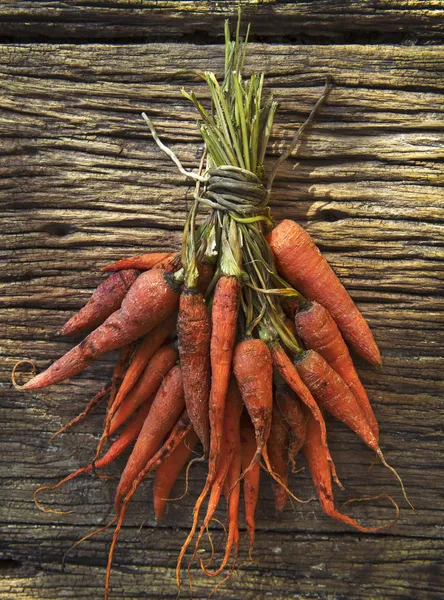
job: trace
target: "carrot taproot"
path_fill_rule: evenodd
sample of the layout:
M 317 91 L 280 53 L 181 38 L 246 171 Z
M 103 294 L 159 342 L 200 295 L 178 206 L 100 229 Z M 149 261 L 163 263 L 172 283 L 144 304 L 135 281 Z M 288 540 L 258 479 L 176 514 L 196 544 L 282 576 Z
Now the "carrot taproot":
M 76 314 L 72 316 L 58 332 L 59 335 L 71 335 L 88 331 L 94 329 L 100 325 L 113 313 L 119 309 L 126 294 L 139 275 L 139 271 L 132 269 L 128 269 L 113 274 L 98 286 L 86 304 Z
M 173 333 L 176 328 L 177 314 L 175 311 L 163 321 L 156 326 L 152 331 L 143 338 L 132 359 L 116 396 L 114 406 L 114 412 L 118 409 L 128 394 L 132 389 L 139 379 L 152 356 Z
M 120 479 L 115 498 L 115 505 L 118 513 L 122 500 L 130 488 L 132 483 L 143 468 L 156 452 L 164 436 L 171 430 L 183 411 L 185 406 L 181 370 L 176 364 L 165 377 L 154 399 L 150 410 Z
M 245 513 L 245 519 L 249 540 L 249 555 L 251 561 L 255 537 L 255 514 L 259 493 L 260 471 L 260 464 L 256 463 L 249 471 L 248 468 L 253 460 L 257 450 L 257 446 L 254 428 L 248 413 L 244 412 L 241 419 L 240 431 L 241 439 L 241 461 L 242 469 L 245 474 L 243 480 L 243 486 Z
M 60 512 L 44 508 L 37 500 L 37 495 L 44 490 L 54 490 L 83 473 L 87 473 L 95 469 L 102 469 L 108 466 L 122 454 L 131 444 L 135 440 L 139 434 L 150 409 L 150 403 L 145 403 L 140 408 L 128 424 L 127 424 L 118 437 L 111 445 L 105 454 L 97 460 L 84 467 L 82 467 L 73 472 L 53 486 L 43 486 L 37 489 L 34 494 L 34 499 L 37 506 L 44 512 Z
M 375 451 L 382 464 L 392 472 L 399 482 L 405 499 L 413 510 L 413 507 L 408 499 L 402 480 L 394 468 L 387 463 L 376 439 L 355 397 L 344 381 L 330 366 L 321 355 L 312 350 L 308 350 L 295 358 L 295 366 L 303 381 L 320 405 L 355 432 L 367 445 L 371 449 Z
M 152 356 L 139 378 L 137 382 L 126 396 L 122 400 L 118 405 L 119 395 L 117 396 L 110 413 L 109 435 L 115 432 L 137 408 L 141 404 L 154 394 L 159 388 L 164 378 L 167 374 L 174 366 L 178 358 L 178 351 L 170 344 L 163 344 Z
M 199 439 L 193 428 L 191 430 L 177 447 L 161 464 L 156 470 L 153 489 L 154 509 L 157 523 L 161 522 L 169 495 L 180 473 L 193 451 L 193 450 Z
M 288 458 L 292 466 L 292 471 L 295 472 L 296 468 L 295 461 L 295 457 L 304 444 L 306 433 L 306 420 L 299 400 L 295 393 L 286 383 L 276 386 L 275 395 L 276 404 L 284 418 L 288 424 L 290 429 L 291 437 L 288 449 Z
M 286 280 L 311 300 L 317 301 L 328 310 L 336 322 L 344 337 L 354 348 L 361 355 L 372 364 L 379 364 L 381 360 L 379 350 L 367 323 L 351 298 L 306 231 L 292 220 L 284 220 L 266 236 L 267 241 L 271 248 L 279 271 Z
M 158 268 L 142 273 L 133 284 L 122 302 L 121 308 L 115 312 L 101 325 L 90 334 L 83 341 L 54 363 L 47 369 L 29 381 L 22 389 L 35 389 L 45 387 L 65 380 L 82 371 L 103 354 L 127 344 L 151 331 L 154 327 L 169 316 L 176 309 L 179 299 L 180 289 L 174 281 L 171 275 Z
M 288 446 L 289 438 L 289 426 L 276 404 L 273 407 L 270 432 L 267 443 L 268 453 L 273 472 L 277 474 L 287 488 L 288 485 L 288 456 L 289 450 Z M 286 489 L 274 481 L 272 482 L 275 501 L 275 507 L 277 512 L 282 512 L 286 504 L 288 497 Z
M 231 379 L 229 385 L 226 401 L 223 429 L 223 438 L 221 446 L 220 458 L 218 462 L 216 474 L 214 480 L 211 485 L 211 491 L 207 507 L 207 511 L 195 544 L 195 549 L 190 562 L 190 565 L 197 553 L 200 541 L 204 533 L 207 529 L 213 517 L 216 510 L 231 466 L 236 454 L 239 454 L 240 438 L 240 420 L 242 412 L 242 400 L 241 395 L 235 381 Z M 232 485 L 237 485 L 237 480 L 233 480 Z M 232 495 L 232 490 L 230 489 L 228 494 Z
M 377 441 L 379 437 L 378 424 L 369 401 L 367 394 L 359 378 L 347 347 L 335 322 L 328 310 L 318 303 L 313 301 L 307 306 L 299 310 L 296 315 L 295 320 L 297 331 L 307 348 L 317 351 L 344 380 L 356 398 Z
M 226 477 L 225 482 L 228 492 L 228 496 L 227 500 L 228 504 L 228 533 L 223 560 L 218 568 L 211 570 L 210 571 L 201 558 L 200 563 L 203 572 L 208 576 L 213 577 L 218 575 L 223 571 L 227 564 L 234 546 L 234 551 L 233 564 L 236 563 L 239 551 L 239 514 L 240 492 L 241 456 L 241 448 L 240 433 L 238 429 L 234 451 Z
M 121 259 L 102 268 L 101 271 L 106 272 L 117 272 L 128 269 L 136 269 L 139 271 L 144 271 L 149 270 L 159 263 L 173 256 L 173 253 L 159 253 L 155 252 L 147 254 Z
M 210 359 L 212 376 L 209 402 L 210 440 L 209 469 L 210 480 L 215 476 L 217 464 L 219 458 L 223 429 L 225 402 L 230 379 L 231 367 L 236 332 L 236 328 L 240 302 L 240 292 L 241 286 L 239 280 L 233 276 L 222 276 L 218 281 L 215 289 L 212 308 L 212 329 L 210 345 Z
M 234 379 L 230 378 L 224 406 L 223 430 L 221 436 L 221 446 L 217 463 L 217 469 L 215 473 L 208 471 L 205 485 L 194 506 L 192 527 L 183 546 L 179 555 L 176 567 L 176 582 L 180 589 L 180 570 L 186 552 L 196 533 L 199 521 L 200 509 L 209 491 L 211 492 L 204 521 L 199 533 L 191 561 L 193 560 L 197 552 L 200 540 L 205 530 L 212 518 L 217 507 L 223 488 L 225 480 L 235 449 L 237 437 L 239 433 L 240 418 L 242 411 L 242 399 L 237 385 Z
M 399 509 L 393 501 L 392 502 L 396 508 L 396 515 L 394 520 L 387 525 L 370 528 L 362 526 L 356 521 L 350 517 L 342 513 L 335 508 L 331 476 L 331 471 L 329 463 L 329 458 L 322 440 L 322 434 L 319 424 L 308 409 L 303 408 L 306 415 L 306 439 L 303 448 L 304 454 L 312 477 L 316 492 L 322 508 L 326 514 L 335 519 L 349 525 L 362 532 L 377 532 L 392 526 L 399 516 Z
M 111 384 L 106 384 L 89 402 L 86 408 L 78 415 L 51 436 L 50 441 L 51 442 L 57 437 L 82 420 L 99 404 L 110 394 L 112 388 Z
M 273 342 L 269 345 L 273 361 L 273 363 L 280 375 L 301 400 L 310 410 L 316 420 L 320 425 L 322 437 L 322 441 L 327 453 L 332 474 L 334 481 L 339 485 L 341 485 L 337 476 L 334 463 L 328 448 L 325 422 L 319 407 L 308 388 L 303 382 L 296 369 L 281 346 L 278 342 Z
M 109 552 L 106 575 L 105 590 L 105 600 L 109 599 L 109 588 L 113 556 L 118 537 L 128 505 L 136 491 L 141 481 L 150 473 L 161 465 L 175 450 L 178 446 L 189 433 L 192 428 L 186 409 L 184 410 L 175 424 L 172 428 L 167 439 L 161 447 L 146 463 L 142 469 L 133 480 L 120 508 L 113 519 L 108 525 L 109 526 L 117 521 L 112 541 Z
M 210 356 L 211 323 L 208 311 L 202 294 L 196 290 L 186 289 L 181 293 L 179 308 L 179 316 L 177 324 L 178 346 L 182 373 L 186 407 L 193 427 L 201 442 L 206 456 L 208 456 L 210 440 L 209 419 L 208 407 L 211 383 Z

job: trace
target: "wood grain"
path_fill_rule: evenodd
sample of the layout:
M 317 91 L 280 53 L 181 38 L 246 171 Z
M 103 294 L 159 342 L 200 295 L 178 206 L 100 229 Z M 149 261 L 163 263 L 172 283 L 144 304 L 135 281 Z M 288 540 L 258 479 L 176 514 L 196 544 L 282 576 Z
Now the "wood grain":
M 99 42 L 120 42 L 185 41 L 201 44 L 221 42 L 223 37 L 221 23 L 225 18 L 236 18 L 238 0 L 209 1 L 155 0 L 73 0 L 64 3 L 57 0 L 3 0 L 0 12 L 0 31 L 11 41 L 67 41 L 84 43 Z M 444 36 L 444 9 L 441 0 L 376 0 L 372 2 L 365 0 L 301 0 L 297 2 L 281 0 L 241 0 L 244 21 L 252 23 L 252 40 L 293 43 L 403 43 L 409 45 L 417 43 L 442 43 Z
M 274 218 L 295 218 L 307 227 L 369 321 L 384 356 L 380 371 L 356 361 L 381 425 L 381 444 L 387 458 L 401 473 L 417 513 L 405 509 L 397 483 L 379 464 L 367 472 L 373 456 L 350 432 L 329 418 L 328 427 L 333 454 L 346 490 L 338 493 L 338 501 L 387 491 L 402 505 L 401 520 L 390 532 L 362 536 L 323 516 L 316 502 L 287 509 L 280 520 L 274 516 L 270 484 L 263 478 L 259 508 L 256 564 L 242 567 L 219 591 L 218 598 L 315 598 L 319 599 L 440 598 L 442 586 L 443 408 L 443 197 L 444 47 L 302 46 L 252 44 L 246 70 L 267 69 L 266 85 L 281 103 L 267 161 L 271 163 L 307 115 L 321 91 L 325 74 L 332 74 L 336 83 L 323 110 L 297 151 L 280 172 L 271 201 Z M 139 116 L 143 109 L 151 115 L 163 139 L 175 150 L 187 168 L 196 168 L 202 151 L 195 124 L 195 114 L 180 94 L 180 86 L 193 87 L 206 98 L 201 85 L 182 69 L 222 69 L 222 47 L 181 44 L 103 45 L 7 44 L 0 47 L 0 155 L 1 249 L 0 376 L 2 381 L 0 452 L 1 503 L 0 596 L 8 599 L 101 597 L 109 535 L 102 535 L 71 551 L 65 573 L 60 573 L 61 557 L 73 542 L 109 518 L 113 487 L 87 476 L 45 497 L 47 506 L 73 510 L 65 517 L 36 511 L 31 497 L 36 486 L 54 481 L 90 459 L 104 415 L 100 408 L 84 423 L 48 447 L 49 436 L 81 410 L 110 374 L 115 355 L 110 355 L 73 380 L 38 393 L 24 394 L 10 388 L 10 369 L 19 358 L 33 358 L 42 370 L 79 339 L 57 339 L 53 333 L 82 305 L 103 277 L 97 268 L 119 257 L 155 250 L 176 249 L 192 188 L 158 150 Z M 150 500 L 151 481 L 136 496 L 118 546 L 112 578 L 112 598 L 176 598 L 173 572 L 177 553 L 186 535 L 193 503 L 204 479 L 204 469 L 194 467 L 192 490 L 181 502 L 172 502 L 165 523 L 156 528 Z M 393 511 L 386 502 L 357 505 L 351 512 L 365 523 L 390 521 Z M 306 472 L 293 476 L 292 487 L 304 499 L 313 493 Z M 195 598 L 206 598 L 213 587 L 194 570 Z M 184 485 L 183 478 L 175 490 L 179 496 Z M 122 463 L 109 471 L 115 475 Z

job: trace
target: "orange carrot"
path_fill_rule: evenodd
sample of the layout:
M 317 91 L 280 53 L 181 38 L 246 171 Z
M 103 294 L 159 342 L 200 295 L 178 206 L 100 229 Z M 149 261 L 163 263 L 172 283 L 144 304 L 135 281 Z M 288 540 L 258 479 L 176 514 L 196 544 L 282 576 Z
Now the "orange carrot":
M 278 342 L 270 343 L 270 349 L 274 364 L 280 375 L 288 385 L 298 396 L 302 401 L 310 410 L 312 414 L 320 426 L 323 443 L 328 457 L 333 478 L 338 485 L 341 485 L 337 477 L 335 467 L 328 448 L 325 421 L 319 407 L 308 388 L 301 379 L 296 369 Z
M 65 483 L 75 478 L 80 474 L 89 472 L 95 469 L 102 469 L 110 464 L 136 439 L 140 432 L 150 409 L 150 403 L 145 403 L 126 426 L 116 440 L 112 444 L 104 456 L 92 463 L 84 467 L 80 468 L 63 479 L 53 486 L 44 486 L 37 489 L 34 495 L 34 499 L 38 507 L 45 512 L 53 512 L 46 509 L 40 505 L 36 498 L 41 491 L 48 490 L 55 490 Z
M 244 413 L 241 420 L 240 436 L 241 434 L 241 457 L 242 469 L 245 474 L 243 480 L 243 486 L 245 509 L 245 520 L 250 542 L 249 547 L 249 552 L 250 560 L 252 560 L 252 555 L 255 536 L 255 513 L 259 492 L 260 470 L 260 464 L 256 463 L 252 469 L 247 470 L 256 455 L 257 447 L 254 428 L 248 413 Z
M 185 407 L 181 370 L 179 366 L 175 366 L 168 373 L 155 397 L 148 415 L 123 472 L 116 492 L 115 505 L 118 513 L 122 499 L 126 495 L 137 476 L 156 452 L 163 438 L 172 428 L 177 421 Z
M 211 322 L 202 294 L 196 290 L 185 289 L 180 296 L 179 315 L 177 325 L 179 354 L 182 371 L 186 406 L 193 427 L 203 446 L 205 455 L 208 456 L 210 439 L 208 406 L 211 382 L 210 363 L 210 354 Z
M 111 272 L 115 271 L 118 272 L 127 269 L 136 269 L 140 271 L 144 271 L 149 270 L 159 263 L 174 255 L 171 253 L 149 253 L 151 254 L 146 254 L 123 259 L 110 264 L 100 270 L 107 272 Z
M 169 495 L 181 471 L 192 453 L 194 446 L 198 443 L 199 439 L 193 428 L 177 447 L 162 463 L 157 469 L 155 474 L 153 495 L 154 497 L 154 509 L 157 523 L 161 522 Z
M 211 371 L 212 375 L 209 405 L 209 415 L 211 436 L 210 443 L 209 468 L 210 479 L 215 476 L 217 464 L 219 458 L 223 428 L 225 403 L 230 377 L 231 367 L 240 299 L 240 291 L 241 287 L 238 279 L 232 276 L 222 276 L 216 286 L 212 308 L 212 330 L 210 348 Z
M 275 397 L 276 403 L 279 409 L 289 426 L 291 434 L 291 440 L 288 449 L 288 458 L 292 466 L 293 473 L 296 469 L 295 462 L 295 457 L 304 444 L 306 433 L 306 420 L 300 402 L 291 388 L 284 384 L 276 386 Z
M 111 410 L 109 431 L 109 435 L 115 432 L 137 408 L 141 404 L 146 401 L 157 391 L 161 384 L 163 379 L 174 366 L 177 360 L 178 356 L 177 350 L 170 344 L 165 344 L 154 353 L 137 382 L 119 406 L 117 397 Z
M 285 314 L 290 320 L 294 321 L 295 316 L 299 306 L 299 300 L 295 297 L 284 297 L 281 301 L 281 305 L 283 310 Z
M 315 300 L 328 309 L 345 338 L 365 359 L 374 364 L 380 364 L 380 353 L 366 321 L 341 283 L 306 231 L 295 222 L 288 220 L 284 220 L 267 236 L 267 240 L 273 252 L 279 270 L 283 277 L 311 300 Z
M 288 449 L 289 427 L 278 407 L 274 403 L 273 408 L 270 434 L 267 442 L 268 454 L 273 472 L 277 474 L 284 484 L 288 487 Z M 275 499 L 275 507 L 277 512 L 282 512 L 288 499 L 288 495 L 285 488 L 273 481 L 273 491 Z
M 214 270 L 212 266 L 206 263 L 200 263 L 198 266 L 198 271 L 199 275 L 197 285 L 197 290 L 204 296 L 213 278 L 214 274 Z
M 352 429 L 371 449 L 375 451 L 382 463 L 393 473 L 400 483 L 404 497 L 409 505 L 413 508 L 407 497 L 403 483 L 396 470 L 387 463 L 376 439 L 355 397 L 346 384 L 322 357 L 322 356 L 311 349 L 295 358 L 295 365 L 302 379 L 321 406 Z
M 115 399 L 114 407 L 114 412 L 116 411 L 138 380 L 152 356 L 175 330 L 178 313 L 174 312 L 157 326 L 147 335 L 143 338 L 132 359 Z
M 110 276 L 98 286 L 85 306 L 69 320 L 59 331 L 59 335 L 70 335 L 80 333 L 94 329 L 100 325 L 113 313 L 119 309 L 126 294 L 139 275 L 138 271 L 132 269 L 130 270 L 125 270 Z
M 245 339 L 236 346 L 233 359 L 233 370 L 244 402 L 249 414 L 255 430 L 257 449 L 254 461 L 258 462 L 266 447 L 267 442 L 270 432 L 273 400 L 272 389 L 272 358 L 266 343 L 259 339 Z M 263 459 L 267 461 L 266 455 Z
M 173 312 L 178 304 L 180 291 L 170 275 L 159 269 L 154 269 L 141 274 L 130 289 L 123 301 L 120 309 L 112 314 L 104 323 L 95 330 L 82 342 L 54 363 L 45 371 L 35 377 L 26 384 L 22 389 L 35 389 L 45 387 L 62 381 L 75 375 L 84 369 L 103 354 L 127 344 L 150 331 Z
M 331 472 L 329 462 L 329 458 L 322 440 L 321 428 L 310 412 L 305 407 L 306 421 L 307 419 L 306 440 L 303 448 L 305 456 L 321 506 L 326 514 L 333 518 L 349 525 L 362 532 L 374 532 L 379 531 L 393 525 L 393 522 L 385 526 L 370 528 L 363 527 L 352 518 L 340 512 L 335 508 L 331 477 Z M 399 515 L 399 509 L 397 507 L 396 521 Z
M 307 348 L 317 351 L 344 380 L 356 398 L 361 409 L 365 416 L 376 439 L 378 440 L 379 434 L 378 425 L 365 390 L 354 367 L 349 351 L 334 320 L 326 309 L 315 301 L 308 306 L 299 310 L 295 318 L 297 331 Z
M 232 378 L 229 382 L 224 410 L 223 431 L 221 435 L 221 448 L 219 452 L 219 459 L 217 462 L 217 469 L 215 473 L 208 472 L 204 488 L 195 504 L 193 515 L 193 522 L 191 530 L 182 548 L 177 562 L 176 571 L 176 580 L 179 588 L 180 586 L 180 572 L 183 559 L 188 548 L 195 535 L 198 526 L 200 509 L 210 489 L 211 492 L 206 515 L 197 540 L 192 560 L 197 553 L 199 542 L 206 528 L 210 522 L 217 507 L 223 488 L 228 469 L 233 457 L 236 446 L 236 440 L 239 435 L 239 427 L 240 417 L 242 410 L 242 401 L 237 384 Z

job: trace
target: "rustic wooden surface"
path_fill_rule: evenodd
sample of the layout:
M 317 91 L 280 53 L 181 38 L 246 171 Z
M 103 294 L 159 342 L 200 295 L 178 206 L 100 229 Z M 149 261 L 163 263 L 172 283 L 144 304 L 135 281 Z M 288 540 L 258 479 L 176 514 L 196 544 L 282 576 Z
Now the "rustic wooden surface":
M 270 162 L 306 116 L 320 92 L 326 73 L 334 76 L 335 86 L 317 121 L 279 175 L 271 201 L 275 218 L 292 217 L 307 227 L 368 318 L 383 353 L 383 369 L 374 369 L 356 360 L 381 424 L 381 443 L 388 460 L 400 470 L 417 513 L 409 512 L 391 475 L 379 465 L 367 472 L 373 456 L 350 432 L 330 418 L 328 424 L 333 454 L 346 489 L 337 500 L 388 492 L 403 506 L 400 521 L 390 532 L 362 535 L 324 517 L 316 502 L 287 509 L 282 517 L 275 518 L 269 481 L 262 480 L 255 564 L 242 567 L 217 593 L 217 598 L 430 599 L 442 597 L 443 505 L 443 314 L 444 48 L 438 45 L 324 45 L 325 37 L 347 43 L 356 35 L 397 44 L 401 31 L 423 41 L 439 41 L 443 27 L 441 2 L 372 2 L 337 2 L 339 20 L 331 2 L 249 6 L 259 42 L 251 46 L 246 70 L 267 70 L 266 84 L 281 103 L 269 153 Z M 234 2 L 212 3 L 218 18 L 210 16 L 207 3 L 156 2 L 153 12 L 141 2 L 3 2 L 0 12 L 2 39 L 0 69 L 1 326 L 0 597 L 6 599 L 101 598 L 109 536 L 104 534 L 71 551 L 63 574 L 60 570 L 62 556 L 72 543 L 109 517 L 113 485 L 84 477 L 46 497 L 46 505 L 74 511 L 65 517 L 36 511 L 31 495 L 38 485 L 53 482 L 91 457 L 102 421 L 101 411 L 49 446 L 49 435 L 79 412 L 112 371 L 113 354 L 71 381 L 37 393 L 20 393 L 10 387 L 10 369 L 19 358 L 34 358 L 42 370 L 76 341 L 55 338 L 54 333 L 103 278 L 97 269 L 108 261 L 149 250 L 177 248 L 191 188 L 166 157 L 159 153 L 139 115 L 144 109 L 188 168 L 196 167 L 202 149 L 195 125 L 195 114 L 178 93 L 182 85 L 204 91 L 183 69 L 222 69 L 222 48 L 212 38 L 222 27 L 222 12 L 232 12 Z M 175 598 L 174 564 L 189 526 L 191 509 L 205 472 L 195 466 L 191 493 L 180 502 L 171 502 L 165 523 L 156 528 L 150 499 L 151 481 L 147 481 L 135 498 L 117 549 L 112 579 L 112 598 Z M 357 505 L 351 512 L 367 523 L 388 522 L 393 514 L 387 503 Z M 194 571 L 194 598 L 207 598 L 214 584 Z M 303 498 L 312 495 L 308 474 L 304 472 L 293 476 L 292 487 Z M 190 24 L 208 31 L 207 45 L 190 43 Z M 293 38 L 302 28 L 313 45 L 295 45 Z M 63 45 L 64 40 L 80 41 L 89 37 L 89 45 Z M 185 44 L 153 43 L 174 36 Z M 46 37 L 53 43 L 10 43 L 40 41 Z M 280 37 L 289 44 L 269 45 Z

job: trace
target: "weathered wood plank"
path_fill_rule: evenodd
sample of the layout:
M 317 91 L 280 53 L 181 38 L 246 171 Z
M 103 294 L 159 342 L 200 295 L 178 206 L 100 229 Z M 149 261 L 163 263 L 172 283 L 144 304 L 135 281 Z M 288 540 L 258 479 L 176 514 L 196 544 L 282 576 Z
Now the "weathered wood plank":
M 52 482 L 90 459 L 104 415 L 99 408 L 89 419 L 48 447 L 49 436 L 78 412 L 112 372 L 113 354 L 67 383 L 32 394 L 17 393 L 9 384 L 10 369 L 19 358 L 34 358 L 42 369 L 77 341 L 54 338 L 54 333 L 103 278 L 97 268 L 119 257 L 153 249 L 177 249 L 191 188 L 153 143 L 139 115 L 143 109 L 151 114 L 163 138 L 173 147 L 188 168 L 196 168 L 202 149 L 195 126 L 195 115 L 179 94 L 180 86 L 202 88 L 187 75 L 176 75 L 183 68 L 222 68 L 222 47 L 153 44 L 128 46 L 3 45 L 0 49 L 0 201 L 2 206 L 0 264 L 0 360 L 1 401 L 0 468 L 1 594 L 6 598 L 97 597 L 101 596 L 108 536 L 95 539 L 73 551 L 65 574 L 59 574 L 60 559 L 71 543 L 96 526 L 109 512 L 113 487 L 86 477 L 43 497 L 48 506 L 75 510 L 64 518 L 35 510 L 31 496 L 37 485 Z M 275 518 L 269 482 L 263 480 L 258 518 L 257 564 L 243 568 L 221 589 L 219 598 L 305 597 L 310 598 L 439 598 L 441 588 L 442 520 L 443 357 L 444 353 L 443 251 L 443 48 L 256 46 L 252 46 L 246 69 L 268 69 L 267 84 L 281 103 L 268 160 L 273 161 L 320 93 L 325 74 L 333 73 L 336 83 L 326 105 L 297 153 L 280 172 L 271 202 L 275 218 L 291 217 L 306 225 L 369 320 L 385 359 L 380 371 L 356 361 L 381 425 L 381 442 L 388 459 L 400 470 L 418 513 L 402 510 L 401 521 L 390 532 L 368 537 L 350 531 L 321 514 L 316 502 L 286 510 L 281 520 Z M 149 480 L 134 500 L 117 552 L 112 582 L 114 598 L 176 597 L 173 573 L 176 555 L 189 525 L 192 506 L 205 471 L 195 467 L 191 494 L 170 506 L 164 526 L 156 529 L 151 508 Z M 402 503 L 397 483 L 379 464 L 366 475 L 372 454 L 348 431 L 330 418 L 328 426 L 332 450 L 346 490 L 338 494 L 338 501 L 387 491 Z M 389 523 L 393 510 L 384 502 L 358 505 L 352 511 L 364 522 Z M 293 476 L 292 486 L 303 499 L 313 492 L 306 472 Z M 196 573 L 196 597 L 207 597 L 212 587 Z
M 88 43 L 95 41 L 145 42 L 154 40 L 175 42 L 187 40 L 200 45 L 222 40 L 223 19 L 230 18 L 235 21 L 238 0 L 210 1 L 106 0 L 72 0 L 68 3 L 49 0 L 3 0 L 0 15 L 0 32 L 11 41 L 77 41 Z M 354 41 L 360 43 L 426 43 L 441 41 L 444 36 L 444 10 L 440 0 L 429 0 L 425 3 L 418 0 L 387 0 L 370 3 L 365 0 L 316 0 L 303 0 L 296 2 L 269 0 L 242 0 L 244 22 L 251 22 L 253 39 L 264 41 L 284 41 L 296 43 L 347 43 Z

